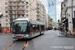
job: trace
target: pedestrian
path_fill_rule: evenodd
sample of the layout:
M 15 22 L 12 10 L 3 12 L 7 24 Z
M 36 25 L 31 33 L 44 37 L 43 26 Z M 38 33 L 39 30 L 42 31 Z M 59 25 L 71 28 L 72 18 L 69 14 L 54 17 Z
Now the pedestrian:
M 0 23 L 0 35 L 2 32 L 2 28 Z
M 61 33 L 62 31 L 62 26 L 61 28 Z
M 61 31 L 61 27 L 59 27 L 59 31 Z

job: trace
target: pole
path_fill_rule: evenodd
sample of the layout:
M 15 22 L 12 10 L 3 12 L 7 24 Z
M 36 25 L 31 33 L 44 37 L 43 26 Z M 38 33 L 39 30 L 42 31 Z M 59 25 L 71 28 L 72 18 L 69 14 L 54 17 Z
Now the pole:
M 57 17 L 56 12 L 56 1 L 58 0 L 55 0 L 55 28 L 57 24 L 56 20 L 57 22 L 57 18 L 56 15 Z
M 17 3 L 17 14 L 16 15 L 18 19 L 18 1 Z
M 56 0 L 55 1 L 55 22 L 57 18 L 56 15 Z
M 12 2 L 11 4 L 11 15 L 10 19 L 11 17 L 10 22 L 10 31 L 11 31 L 13 19 L 12 14 Z
M 72 4 L 71 2 L 72 8 L 72 18 L 73 20 L 73 0 L 71 0 Z M 72 23 L 72 26 L 73 26 L 73 22 L 71 19 Z M 72 31 L 73 31 L 73 27 L 72 27 Z

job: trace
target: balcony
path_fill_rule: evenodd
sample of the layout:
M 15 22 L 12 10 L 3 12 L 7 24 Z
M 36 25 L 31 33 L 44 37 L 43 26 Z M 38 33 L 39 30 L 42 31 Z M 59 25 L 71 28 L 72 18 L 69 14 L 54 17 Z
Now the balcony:
M 17 13 L 9 13 L 10 16 L 11 14 L 14 15 L 25 15 L 25 13 L 19 13 L 15 12 Z
M 40 16 L 38 14 L 37 16 L 37 20 L 40 20 Z
M 37 13 L 40 13 L 39 9 L 38 11 L 37 9 Z
M 37 9 L 40 9 L 40 6 L 37 6 Z
M 37 11 L 38 10 L 41 8 L 37 7 Z
M 36 20 L 40 22 L 40 19 L 38 19 Z
M 20 12 L 16 15 L 25 15 L 25 11 L 24 13 L 22 12 Z
M 8 9 L 4 9 L 7 10 L 8 12 Z
M 19 4 L 18 5 L 18 6 L 22 6 L 26 5 L 21 3 Z
M 40 13 L 37 13 L 37 16 L 40 16 Z
M 9 12 L 9 15 L 13 14 Z
M 8 4 L 9 7 L 14 6 L 14 7 L 18 5 L 16 4 Z
M 12 15 L 10 14 L 15 15 L 17 14 L 15 13 L 10 13 L 9 11 L 9 15 Z
M 13 11 L 18 9 L 16 8 L 12 8 Z M 11 8 L 8 8 L 9 11 L 11 11 Z
M 8 0 L 9 3 L 16 2 L 13 0 Z
M 39 3 L 37 1 L 37 6 L 39 6 Z
M 17 8 L 12 8 L 12 10 L 17 10 Z
M 13 12 L 14 15 L 18 14 L 16 13 L 18 12 Z
M 25 8 L 18 8 L 18 10 L 25 10 Z
M 19 11 L 20 11 L 24 10 L 25 12 L 25 8 L 22 8 L 12 7 L 13 12 L 14 10 Z M 11 7 L 10 7 L 7 9 L 11 11 Z
M 7 2 L 24 2 L 24 0 L 10 0 Z
M 45 11 L 45 8 L 42 9 Z
M 38 20 L 41 18 L 37 17 Z
M 8 4 L 9 7 L 14 6 L 14 7 L 17 6 L 24 6 L 26 4 L 20 4 L 14 3 L 16 4 L 12 3 L 14 4 Z

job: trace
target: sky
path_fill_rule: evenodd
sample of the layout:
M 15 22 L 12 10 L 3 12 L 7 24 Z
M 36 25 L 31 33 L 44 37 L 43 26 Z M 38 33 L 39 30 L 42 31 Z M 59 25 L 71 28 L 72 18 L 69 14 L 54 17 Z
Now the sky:
M 50 16 L 54 21 L 55 23 L 56 21 L 56 1 L 54 0 L 48 0 L 48 15 L 50 15 Z
M 56 0 L 56 17 L 58 22 L 58 18 L 60 21 L 61 17 L 61 2 L 64 0 Z M 46 14 L 48 14 L 48 4 L 47 0 L 40 0 L 45 7 L 46 11 Z

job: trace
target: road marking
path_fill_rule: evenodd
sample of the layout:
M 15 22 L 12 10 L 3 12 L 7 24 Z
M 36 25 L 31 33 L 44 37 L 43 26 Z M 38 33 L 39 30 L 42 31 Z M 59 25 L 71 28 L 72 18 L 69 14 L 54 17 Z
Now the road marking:
M 24 46 L 22 50 L 23 50 L 28 46 L 28 42 L 26 41 L 24 44 Z
M 13 46 L 16 41 L 16 40 L 13 42 L 6 48 L 3 50 L 6 50 L 12 46 Z

